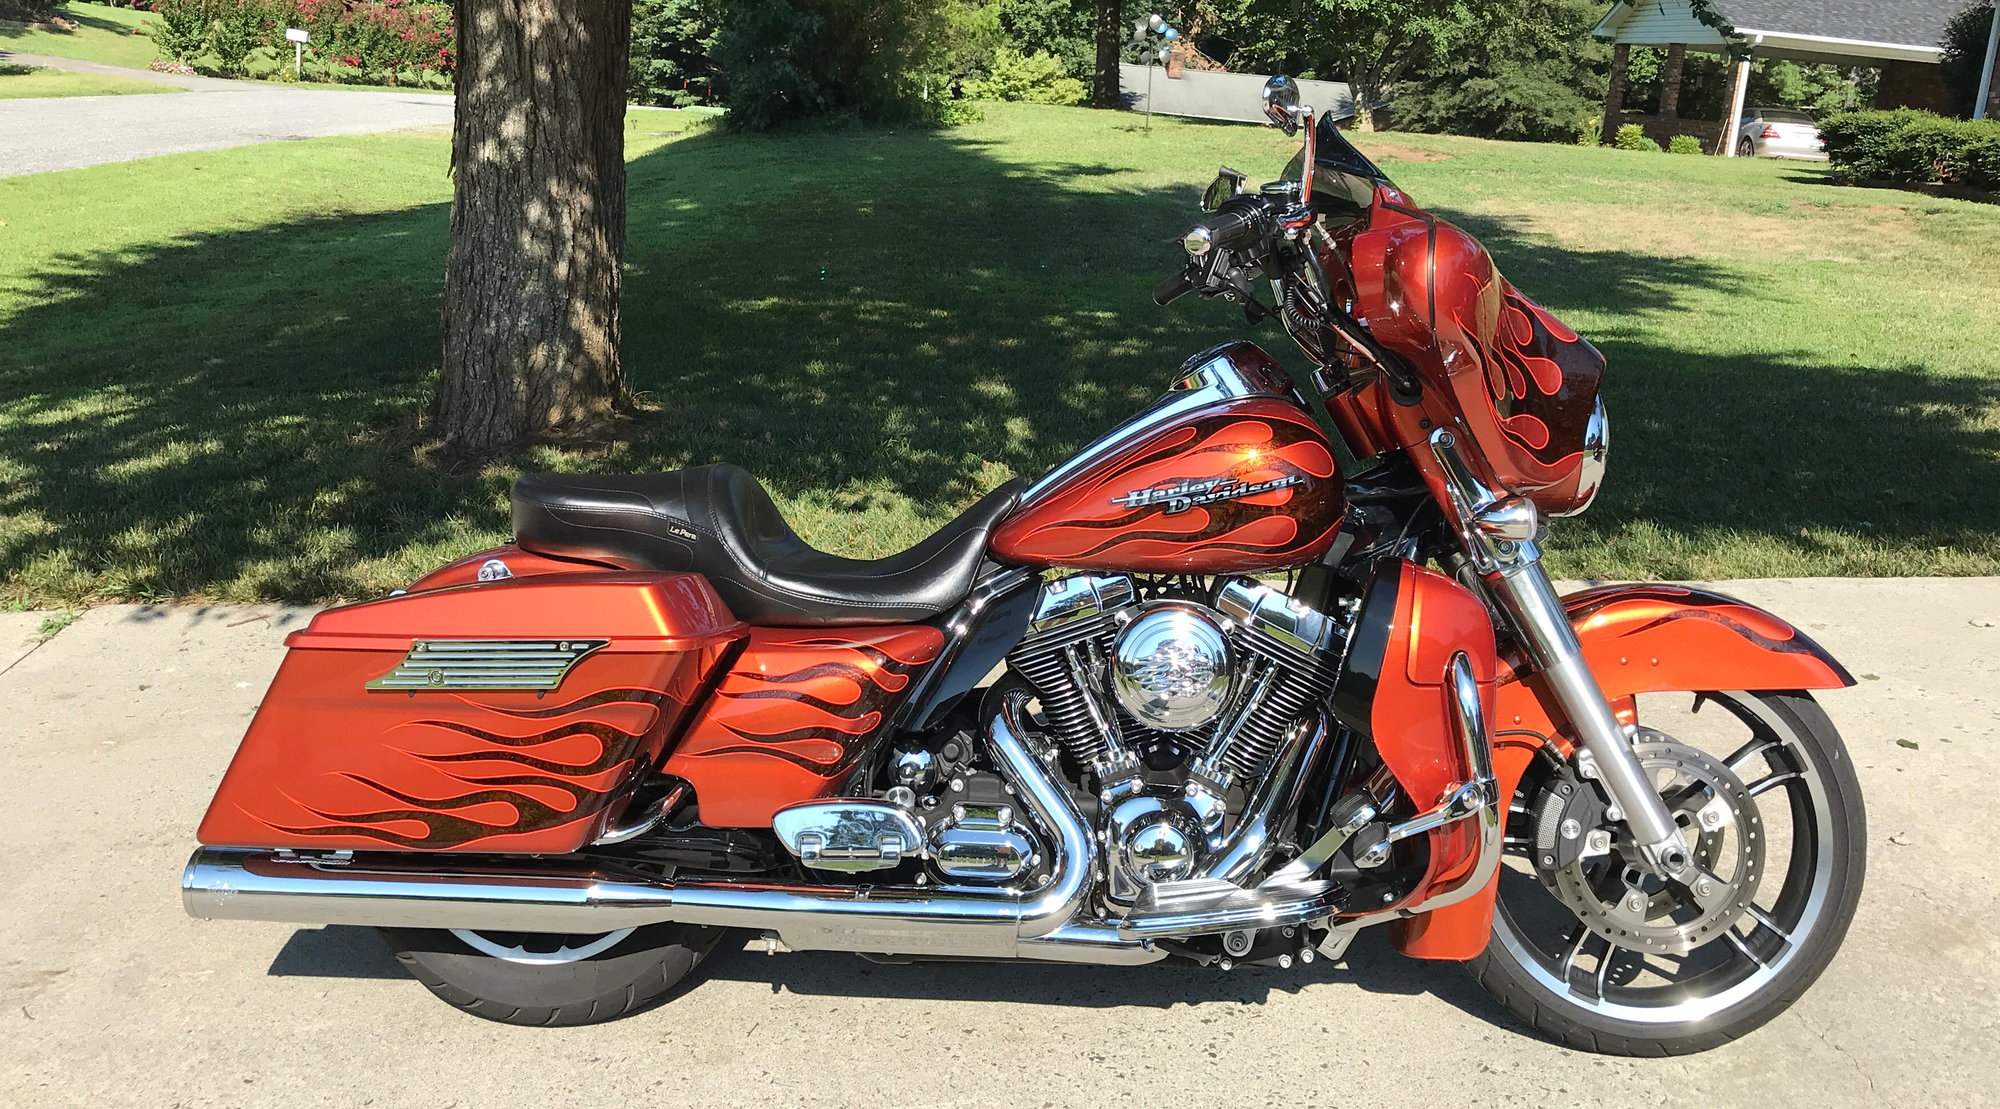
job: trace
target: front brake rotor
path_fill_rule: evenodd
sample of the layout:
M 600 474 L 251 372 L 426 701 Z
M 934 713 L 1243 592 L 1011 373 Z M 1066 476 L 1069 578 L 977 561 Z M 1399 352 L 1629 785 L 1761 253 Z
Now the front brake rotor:
M 1565 772 L 1551 778 L 1536 803 L 1533 820 L 1536 870 L 1548 887 L 1590 930 L 1616 946 L 1643 952 L 1684 954 L 1719 936 L 1736 922 L 1752 902 L 1764 867 L 1765 839 L 1757 806 L 1739 777 L 1716 758 L 1654 729 L 1641 727 L 1633 745 L 1648 779 L 1659 791 L 1689 848 L 1690 865 L 1675 878 L 1661 880 L 1640 864 L 1625 826 L 1607 827 L 1598 788 Z

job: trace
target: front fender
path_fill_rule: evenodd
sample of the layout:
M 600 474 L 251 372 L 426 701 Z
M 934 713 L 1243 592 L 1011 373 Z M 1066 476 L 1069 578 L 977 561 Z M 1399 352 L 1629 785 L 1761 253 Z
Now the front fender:
M 1563 602 L 1587 662 L 1621 721 L 1634 722 L 1634 696 L 1640 693 L 1715 690 L 1791 690 L 1847 687 L 1856 683 L 1847 670 L 1820 646 L 1788 622 L 1760 608 L 1715 592 L 1662 583 L 1602 586 L 1566 596 Z M 1495 695 L 1495 771 L 1503 803 L 1512 798 L 1537 751 L 1547 743 L 1567 755 L 1573 746 L 1561 713 L 1518 656 L 1503 659 Z M 1480 954 L 1489 939 L 1498 878 L 1478 895 L 1405 922 L 1397 942 L 1405 954 L 1423 958 L 1465 960 Z
M 1715 690 L 1770 690 L 1836 688 L 1856 684 L 1848 671 L 1825 650 L 1791 624 L 1765 610 L 1724 595 L 1683 586 L 1642 584 L 1604 586 L 1569 595 L 1563 601 L 1586 658 L 1608 698 L 1617 699 L 1647 692 Z

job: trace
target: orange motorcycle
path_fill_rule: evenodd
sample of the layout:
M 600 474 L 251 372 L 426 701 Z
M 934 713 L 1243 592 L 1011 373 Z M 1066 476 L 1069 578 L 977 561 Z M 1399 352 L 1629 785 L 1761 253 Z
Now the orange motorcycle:
M 667 997 L 731 930 L 760 934 L 768 948 L 849 951 L 876 958 L 1289 966 L 1340 956 L 1359 929 L 1386 923 L 1404 955 L 1465 962 L 1496 999 L 1549 1036 L 1587 1050 L 1639 1054 L 1703 1050 L 1768 1022 L 1816 979 L 1845 935 L 1864 877 L 1863 802 L 1843 744 L 1808 691 L 1852 684 L 1839 663 L 1783 619 L 1719 594 L 1659 584 L 1556 595 L 1536 546 L 1550 519 L 1582 512 L 1596 495 L 1609 448 L 1598 351 L 1504 280 L 1474 238 L 1418 208 L 1280 76 L 1265 88 L 1265 113 L 1304 147 L 1280 180 L 1256 189 L 1225 168 L 1185 241 L 1186 267 L 1154 291 L 1160 304 L 1192 292 L 1280 322 L 1311 364 L 1302 386 L 1256 345 L 1236 341 L 1190 359 L 1161 401 L 1036 482 L 1003 485 L 914 549 L 876 562 L 841 559 L 805 545 L 752 476 L 729 465 L 624 477 L 527 476 L 513 489 L 514 542 L 453 563 L 389 597 L 324 611 L 298 633 L 209 810 L 182 885 L 195 917 L 375 926 L 431 991 L 475 1015 L 527 1025 L 618 1018 Z

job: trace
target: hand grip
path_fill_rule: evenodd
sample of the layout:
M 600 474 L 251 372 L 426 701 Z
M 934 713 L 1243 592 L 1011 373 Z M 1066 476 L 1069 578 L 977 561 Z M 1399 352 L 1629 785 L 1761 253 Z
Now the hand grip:
M 1237 251 L 1256 246 L 1266 231 L 1266 208 L 1259 204 L 1228 207 L 1211 215 L 1195 225 L 1183 241 L 1191 254 L 1199 255 L 1215 249 Z
M 1183 270 L 1156 285 L 1152 292 L 1152 299 L 1158 306 L 1165 306 L 1194 289 L 1194 283 L 1189 277 L 1187 271 Z

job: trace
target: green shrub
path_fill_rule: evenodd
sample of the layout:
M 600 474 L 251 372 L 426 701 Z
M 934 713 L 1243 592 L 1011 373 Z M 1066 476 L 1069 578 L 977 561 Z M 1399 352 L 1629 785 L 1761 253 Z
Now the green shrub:
M 166 59 L 188 65 L 206 49 L 216 8 L 214 0 L 159 0 L 155 8 L 156 19 L 150 23 L 150 34 L 157 48 Z
M 0 20 L 36 23 L 47 21 L 66 14 L 66 0 L 0 0 Z
M 1620 126 L 1616 131 L 1613 145 L 1620 150 L 1660 153 L 1662 149 L 1658 143 L 1645 135 L 1643 127 L 1638 124 L 1627 123 Z
M 2000 124 L 1996 124 L 1984 134 L 1975 136 L 1961 149 L 1958 162 L 1961 183 L 2000 193 Z
M 265 0 L 219 0 L 213 7 L 214 17 L 211 23 L 208 45 L 217 58 L 224 74 L 243 75 L 249 54 L 266 43 L 272 5 Z
M 1087 96 L 1088 90 L 1082 81 L 1069 76 L 1061 61 L 1048 53 L 1024 54 L 1010 47 L 1000 47 L 993 55 L 986 79 L 966 82 L 965 91 L 967 98 L 1063 105 L 1081 104 Z
M 1698 136 L 1682 134 L 1673 136 L 1668 145 L 1668 152 L 1674 154 L 1683 154 L 1700 155 L 1705 152 L 1702 140 Z
M 1593 116 L 1582 121 L 1576 133 L 1575 141 L 1577 146 L 1592 147 L 1601 146 L 1602 125 L 1603 121 L 1601 116 Z
M 932 86 L 942 18 L 938 0 L 734 0 L 726 5 L 712 51 L 717 70 L 726 77 L 727 126 L 761 132 L 794 120 L 816 117 L 873 122 L 938 120 L 950 98 Z
M 1907 183 L 1948 182 L 1994 189 L 2000 182 L 2000 120 L 1970 121 L 1949 119 L 1915 109 L 1839 113 L 1820 121 L 1820 131 L 1832 165 L 1845 177 Z

